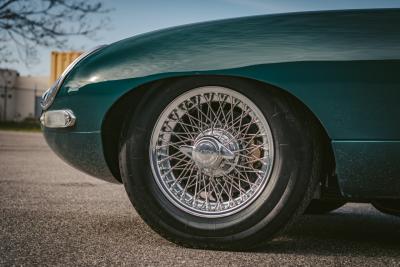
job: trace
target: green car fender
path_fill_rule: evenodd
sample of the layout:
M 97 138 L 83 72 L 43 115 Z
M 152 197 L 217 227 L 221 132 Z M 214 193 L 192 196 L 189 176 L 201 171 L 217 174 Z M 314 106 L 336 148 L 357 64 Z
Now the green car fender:
M 400 40 L 400 9 L 382 10 L 313 12 L 249 17 L 182 26 L 128 38 L 108 46 L 80 62 L 67 76 L 53 104 L 50 109 L 71 109 L 78 119 L 74 128 L 61 130 L 46 129 L 49 143 L 62 157 L 75 166 L 91 174 L 104 179 L 111 176 L 102 154 L 101 128 L 106 114 L 117 101 L 136 88 L 161 79 L 188 76 L 217 75 L 241 77 L 266 83 L 285 90 L 300 100 L 318 119 L 332 141 L 336 162 L 336 169 L 342 193 L 350 197 L 399 196 L 400 181 L 395 180 L 391 187 L 383 186 L 388 180 L 384 174 L 400 174 L 400 167 L 387 162 L 387 157 L 400 159 L 400 128 L 398 121 L 400 110 L 397 103 L 400 96 L 399 84 L 400 54 L 398 47 Z M 379 163 L 386 163 L 387 173 L 380 172 Z M 56 137 L 62 134 L 68 145 L 63 145 Z M 82 153 L 82 143 L 89 147 Z M 375 153 L 383 149 L 386 153 Z M 93 158 L 87 157 L 89 150 Z

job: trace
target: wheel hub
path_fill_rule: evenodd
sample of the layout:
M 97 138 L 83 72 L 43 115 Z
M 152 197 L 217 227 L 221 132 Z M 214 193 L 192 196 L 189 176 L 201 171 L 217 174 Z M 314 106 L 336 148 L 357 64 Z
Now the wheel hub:
M 217 139 L 211 136 L 206 136 L 201 138 L 196 144 L 195 142 L 192 153 L 192 159 L 200 169 L 212 170 L 218 168 L 222 160 L 221 153 L 219 149 L 221 145 Z
M 215 129 L 211 130 L 208 130 L 198 136 L 195 141 L 193 146 L 188 146 L 184 145 L 180 147 L 180 150 L 191 158 L 202 172 L 210 176 L 221 176 L 225 173 L 230 172 L 235 166 L 238 159 L 235 151 L 239 149 L 238 143 L 231 134 L 221 129 Z

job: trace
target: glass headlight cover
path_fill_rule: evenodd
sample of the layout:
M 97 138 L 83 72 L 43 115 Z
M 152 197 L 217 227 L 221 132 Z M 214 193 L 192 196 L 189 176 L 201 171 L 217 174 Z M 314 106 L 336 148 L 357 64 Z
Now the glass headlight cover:
M 97 51 L 105 47 L 107 45 L 102 45 L 94 48 L 82 54 L 71 63 L 63 72 L 53 85 L 47 90 L 46 90 L 42 96 L 41 105 L 42 109 L 44 110 L 48 109 L 53 102 L 55 98 L 65 79 L 69 73 L 75 66 L 77 64 L 82 60 Z

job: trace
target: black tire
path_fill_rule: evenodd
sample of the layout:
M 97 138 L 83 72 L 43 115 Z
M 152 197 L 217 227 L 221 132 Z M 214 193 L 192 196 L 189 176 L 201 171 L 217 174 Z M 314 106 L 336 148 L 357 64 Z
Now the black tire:
M 395 216 L 400 216 L 400 200 L 393 200 L 390 199 L 386 200 L 377 200 L 372 202 L 372 205 L 379 211 L 383 213 Z
M 200 248 L 239 250 L 248 249 L 267 241 L 287 226 L 298 216 L 302 214 L 311 200 L 315 187 L 321 174 L 321 160 L 322 155 L 319 132 L 312 121 L 299 106 L 297 102 L 275 88 L 258 83 L 237 78 L 215 77 L 204 77 L 189 77 L 165 84 L 156 88 L 149 93 L 126 123 L 119 154 L 120 169 L 125 188 L 132 203 L 140 215 L 151 228 L 170 241 L 189 247 Z M 275 154 L 274 164 L 268 185 L 255 201 L 244 209 L 230 216 L 219 218 L 204 218 L 192 215 L 179 209 L 168 200 L 162 193 L 153 176 L 149 156 L 149 146 L 153 127 L 166 106 L 178 96 L 191 89 L 209 85 L 220 86 L 232 89 L 244 95 L 256 104 L 269 123 L 274 140 Z
M 314 199 L 307 208 L 305 212 L 305 214 L 316 214 L 314 215 L 328 213 L 337 209 L 341 207 L 347 203 L 345 201 L 335 200 L 324 200 Z

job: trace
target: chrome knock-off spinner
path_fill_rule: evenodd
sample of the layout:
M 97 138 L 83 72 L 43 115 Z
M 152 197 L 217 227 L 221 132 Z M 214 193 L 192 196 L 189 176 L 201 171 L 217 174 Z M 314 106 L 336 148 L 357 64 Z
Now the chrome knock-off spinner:
M 237 163 L 238 158 L 234 152 L 240 148 L 233 138 L 230 134 L 220 129 L 213 129 L 201 134 L 196 140 L 193 146 L 184 145 L 180 146 L 180 151 L 190 157 L 196 164 L 201 171 L 211 176 L 222 176 L 223 174 L 228 172 L 234 167 L 235 161 L 235 158 Z

